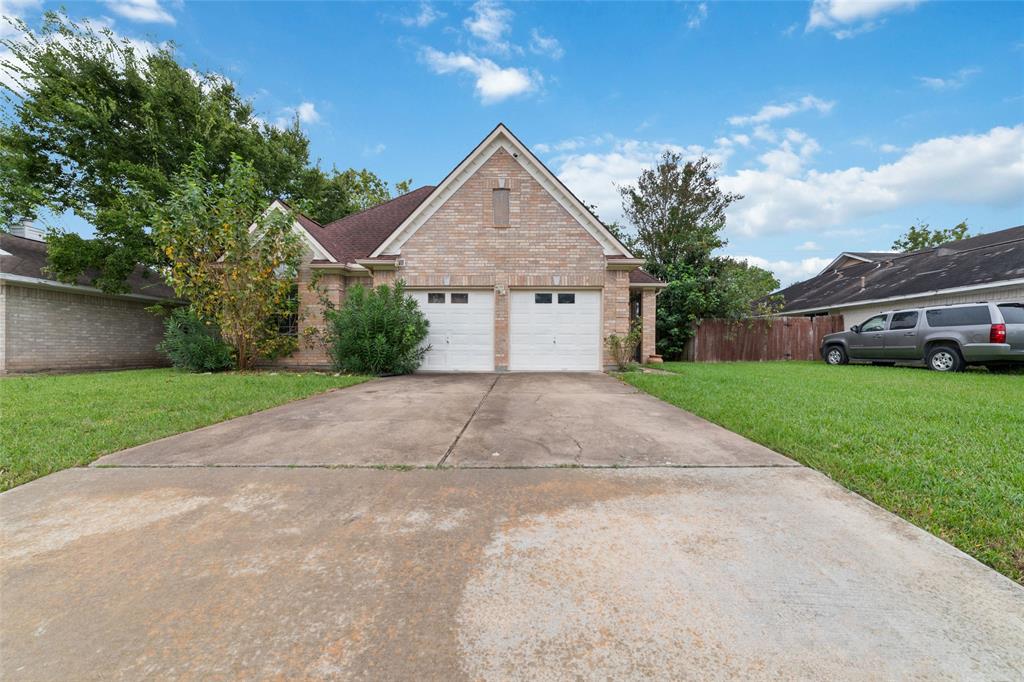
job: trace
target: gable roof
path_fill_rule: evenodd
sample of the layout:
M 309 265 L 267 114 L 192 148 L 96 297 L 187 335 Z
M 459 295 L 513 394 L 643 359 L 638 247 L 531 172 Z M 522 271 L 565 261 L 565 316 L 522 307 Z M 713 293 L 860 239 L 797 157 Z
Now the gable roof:
M 599 220 L 503 123 L 499 123 L 442 181 L 370 254 L 370 258 L 399 253 L 402 244 L 442 206 L 497 149 L 503 148 L 514 157 L 531 176 L 572 216 L 598 241 L 607 256 L 619 255 L 632 258 L 628 250 Z
M 320 224 L 279 200 L 281 204 L 292 210 L 298 223 L 320 248 L 336 262 L 344 264 L 353 264 L 358 259 L 365 259 L 419 205 L 434 190 L 434 186 L 423 186 L 398 197 L 324 225 Z M 321 257 L 314 260 L 331 260 Z
M 911 252 L 896 254 L 874 254 L 878 258 L 840 268 L 829 268 L 811 279 L 793 285 L 779 292 L 784 298 L 783 312 L 809 312 L 879 300 L 906 298 L 945 290 L 1013 282 L 1024 283 L 1024 225 Z
M 824 273 L 833 269 L 845 267 L 860 262 L 875 262 L 889 258 L 898 254 L 895 252 L 853 252 L 845 251 L 841 253 L 820 271 L 819 274 Z

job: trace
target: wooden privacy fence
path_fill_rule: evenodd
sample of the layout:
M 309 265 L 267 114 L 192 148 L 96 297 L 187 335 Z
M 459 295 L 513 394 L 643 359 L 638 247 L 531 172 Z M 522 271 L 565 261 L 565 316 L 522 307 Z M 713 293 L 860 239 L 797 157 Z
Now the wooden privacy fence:
M 811 317 L 779 317 L 768 319 L 745 321 L 736 321 L 715 319 L 702 321 L 687 348 L 687 359 L 700 362 L 789 360 L 820 360 L 819 350 L 822 337 L 831 333 L 844 330 L 843 315 Z

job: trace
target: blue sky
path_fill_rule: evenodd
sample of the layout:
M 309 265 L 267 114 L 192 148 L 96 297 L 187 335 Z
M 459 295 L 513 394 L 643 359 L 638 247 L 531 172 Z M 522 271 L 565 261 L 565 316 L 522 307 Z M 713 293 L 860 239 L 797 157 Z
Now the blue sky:
M 298 114 L 323 165 L 368 167 L 391 181 L 412 177 L 415 185 L 437 183 L 499 120 L 504 122 L 607 221 L 621 217 L 615 185 L 630 182 L 668 146 L 689 156 L 708 154 L 721 163 L 722 184 L 747 196 L 730 210 L 726 253 L 771 267 L 785 283 L 811 275 L 841 250 L 880 250 L 918 219 L 944 228 L 966 218 L 975 231 L 990 231 L 1024 223 L 1024 3 L 919 2 L 899 0 L 766 3 L 499 3 L 186 3 L 162 0 L 70 4 L 71 16 L 103 21 L 121 35 L 155 44 L 172 39 L 184 64 L 230 77 L 269 123 Z M 32 0 L 0 0 L 2 11 L 36 23 L 44 6 Z

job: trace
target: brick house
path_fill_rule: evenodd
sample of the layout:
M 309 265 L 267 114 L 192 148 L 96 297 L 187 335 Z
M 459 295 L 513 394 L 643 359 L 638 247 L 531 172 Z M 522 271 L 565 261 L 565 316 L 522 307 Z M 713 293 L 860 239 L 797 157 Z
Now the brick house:
M 60 283 L 47 273 L 47 246 L 39 232 L 30 227 L 18 226 L 13 234 L 0 231 L 0 375 L 33 372 L 94 370 L 165 366 L 170 363 L 156 348 L 164 336 L 162 319 L 145 309 L 155 303 L 175 300 L 173 292 L 158 275 L 137 268 L 128 279 L 129 292 L 123 295 L 109 295 L 89 285 L 89 276 L 84 276 L 76 283 Z
M 503 125 L 499 125 L 437 185 L 420 188 L 381 205 L 323 226 L 297 213 L 295 228 L 309 247 L 299 275 L 299 335 L 322 326 L 321 294 L 339 306 L 352 284 L 380 284 L 402 279 L 430 320 L 430 350 L 421 369 L 431 371 L 598 370 L 611 364 L 603 343 L 608 334 L 628 334 L 632 318 L 642 325 L 641 359 L 655 354 L 655 299 L 663 284 L 640 269 L 641 262 Z M 305 346 L 280 364 L 313 367 L 329 363 L 324 348 Z M 315 277 L 320 294 L 307 286 Z

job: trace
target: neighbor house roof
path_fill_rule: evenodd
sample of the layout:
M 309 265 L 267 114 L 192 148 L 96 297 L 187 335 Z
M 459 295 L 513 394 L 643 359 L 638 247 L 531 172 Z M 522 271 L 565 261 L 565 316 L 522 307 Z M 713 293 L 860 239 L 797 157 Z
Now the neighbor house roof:
M 811 279 L 795 284 L 778 292 L 784 299 L 783 312 L 809 312 L 873 301 L 924 295 L 939 291 L 1019 281 L 1024 284 L 1024 225 L 912 252 L 899 254 L 869 253 L 873 258 L 846 267 L 831 267 Z
M 73 283 L 63 283 L 47 272 L 48 259 L 47 254 L 47 243 L 2 232 L 0 233 L 0 277 L 10 282 L 20 282 L 28 284 L 93 288 L 92 280 L 96 275 L 96 271 L 88 271 L 82 275 Z M 175 299 L 173 290 L 167 286 L 159 275 L 139 265 L 127 279 L 130 295 L 162 299 Z

